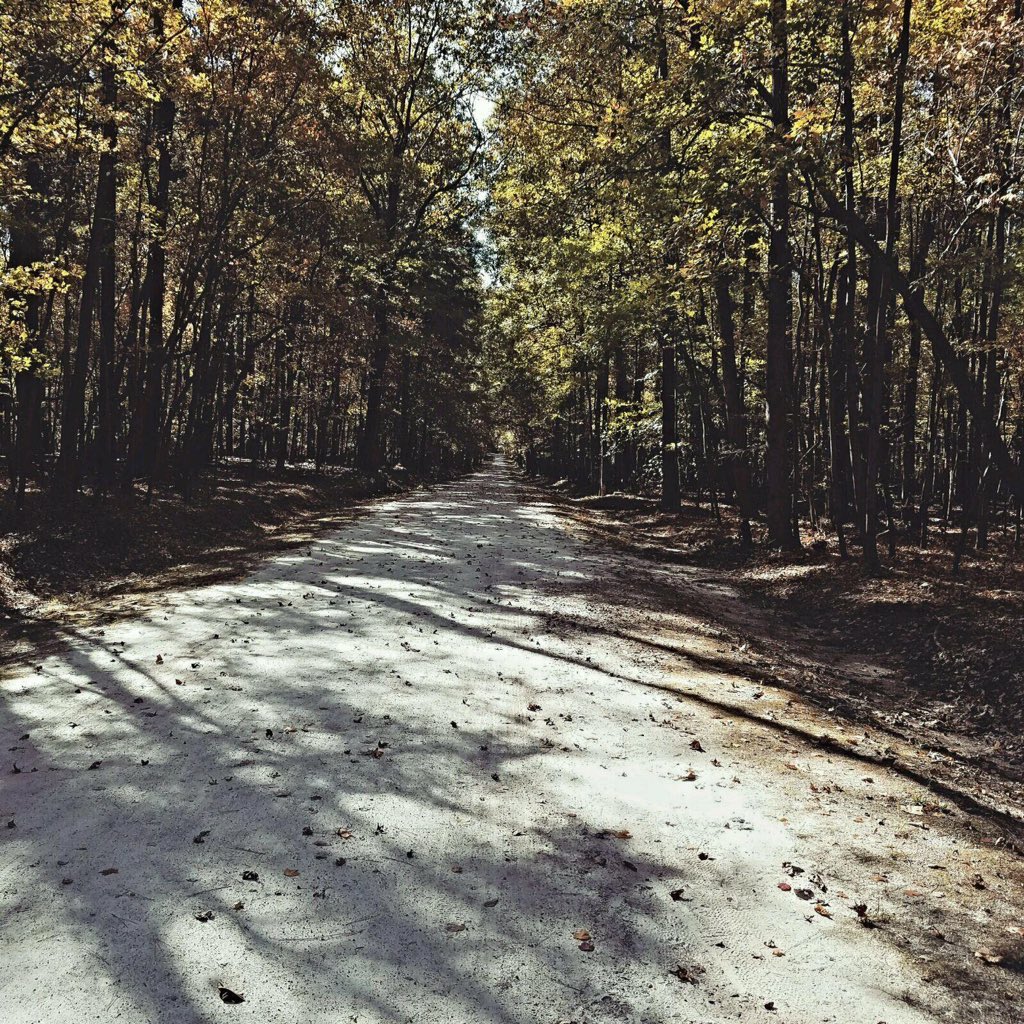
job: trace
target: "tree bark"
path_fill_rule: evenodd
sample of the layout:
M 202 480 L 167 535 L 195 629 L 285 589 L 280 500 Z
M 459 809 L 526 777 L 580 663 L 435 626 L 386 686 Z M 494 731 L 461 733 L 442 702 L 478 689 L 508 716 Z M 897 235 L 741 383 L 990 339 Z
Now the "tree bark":
M 106 493 L 114 481 L 116 462 L 116 443 L 117 391 L 115 377 L 116 343 L 116 267 L 117 167 L 117 124 L 116 119 L 117 85 L 114 65 L 108 56 L 101 71 L 102 102 L 105 108 L 105 119 L 102 133 L 104 148 L 100 158 L 97 204 L 97 222 L 99 233 L 97 258 L 100 295 L 98 350 L 98 419 L 96 465 L 97 469 L 97 489 L 100 494 Z
M 985 414 L 985 404 L 967 367 L 959 356 L 939 323 L 912 282 L 899 266 L 894 257 L 887 256 L 862 218 L 853 211 L 847 210 L 825 181 L 817 180 L 816 188 L 833 218 L 844 226 L 847 232 L 870 257 L 883 263 L 892 285 L 900 297 L 908 316 L 916 320 L 931 344 L 934 357 L 944 368 L 956 390 L 962 407 L 974 417 L 986 448 L 991 455 L 1000 478 L 1018 501 L 1024 502 L 1024 479 L 996 422 Z
M 789 242 L 790 220 L 790 174 L 784 141 L 790 130 L 788 64 L 787 0 L 771 0 L 769 11 L 772 45 L 771 72 L 771 114 L 775 148 L 769 223 L 766 396 L 767 402 L 766 507 L 769 543 L 788 549 L 799 547 L 799 540 L 794 527 L 794 480 L 792 366 L 792 269 Z
M 722 273 L 716 276 L 714 283 L 721 345 L 722 379 L 727 438 L 730 450 L 729 457 L 737 508 L 740 518 L 740 540 L 743 547 L 748 548 L 752 545 L 751 520 L 755 514 L 750 469 L 747 451 L 747 437 L 746 418 L 736 360 L 735 333 L 735 308 L 731 292 L 731 283 L 728 274 Z

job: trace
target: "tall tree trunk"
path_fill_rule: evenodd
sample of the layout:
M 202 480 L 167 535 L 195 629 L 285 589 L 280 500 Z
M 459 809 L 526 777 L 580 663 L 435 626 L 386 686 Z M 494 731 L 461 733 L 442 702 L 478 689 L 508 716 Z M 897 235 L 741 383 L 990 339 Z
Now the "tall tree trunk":
M 858 263 L 856 242 L 849 234 L 846 239 L 845 268 L 840 277 L 840 300 L 837 315 L 837 332 L 845 358 L 845 396 L 850 454 L 848 477 L 852 487 L 847 494 L 849 508 L 858 515 L 858 536 L 862 530 L 865 484 L 865 463 L 860 399 L 861 395 L 861 376 L 856 337 Z M 851 215 L 856 215 L 855 160 L 855 137 L 851 0 L 843 0 L 841 23 L 841 86 L 843 181 L 843 201 Z M 833 471 L 838 468 L 833 462 Z
M 677 511 L 680 503 L 677 414 L 676 396 L 677 386 L 677 350 L 676 312 L 672 305 L 669 297 L 663 315 L 663 333 L 660 340 L 661 354 L 661 467 L 662 471 L 661 508 L 669 512 Z M 669 77 L 669 61 L 663 9 L 659 4 L 656 22 L 657 64 L 658 78 L 665 83 Z M 667 177 L 672 168 L 672 141 L 671 128 L 666 127 L 659 134 L 658 144 L 663 175 Z M 664 262 L 666 275 L 670 274 L 674 263 L 671 252 L 672 243 L 666 238 Z
M 614 411 L 616 416 L 622 416 L 630 400 L 630 395 L 626 355 L 621 338 L 617 336 L 612 358 L 614 377 Z M 609 484 L 611 490 L 621 490 L 627 484 L 631 470 L 629 456 L 630 441 L 626 431 L 616 429 Z
M 789 244 L 790 218 L 790 174 L 784 141 L 790 130 L 788 64 L 787 0 L 771 0 L 769 11 L 772 45 L 771 72 L 771 115 L 774 132 L 771 201 L 769 224 L 766 396 L 767 402 L 766 513 L 769 543 L 790 549 L 800 546 L 794 526 L 794 479 L 792 365 L 792 268 Z
M 902 480 L 903 518 L 908 523 L 916 492 L 917 441 L 916 432 L 921 346 L 921 327 L 916 321 L 911 321 L 907 371 L 903 397 L 902 426 L 903 443 L 902 452 Z M 920 295 L 923 291 L 922 279 L 927 259 L 927 254 L 934 236 L 934 218 L 930 209 L 922 214 L 918 230 L 919 234 L 909 270 L 910 279 Z
M 21 346 L 19 365 L 15 375 L 15 433 L 10 464 L 10 483 L 19 515 L 23 509 L 28 478 L 34 471 L 39 453 L 44 387 L 40 372 L 38 349 L 41 344 L 40 329 L 43 296 L 33 289 L 18 298 L 23 302 L 24 340 Z M 45 185 L 42 170 L 38 162 L 31 159 L 26 168 L 27 192 L 16 206 L 9 231 L 9 267 L 29 267 L 43 260 L 43 247 L 41 231 Z
M 117 392 L 114 368 L 116 356 L 116 290 L 117 134 L 116 112 L 117 86 L 114 65 L 108 55 L 101 72 L 102 99 L 105 110 L 103 132 L 104 150 L 100 157 L 97 205 L 97 219 L 99 234 L 97 255 L 100 296 L 98 366 L 97 488 L 99 493 L 106 493 L 114 481 L 116 461 L 116 440 Z
M 103 183 L 101 175 L 93 208 L 93 217 L 88 239 L 84 273 L 82 282 L 75 350 L 66 374 L 62 407 L 59 456 L 55 467 L 54 488 L 61 496 L 68 497 L 78 491 L 81 485 L 82 471 L 82 439 L 85 417 L 86 386 L 90 359 L 99 263 L 100 238 L 103 230 L 101 218 Z
M 877 571 L 879 567 L 877 540 L 879 526 L 880 480 L 884 455 L 882 429 L 885 412 L 886 374 L 888 362 L 888 336 L 886 319 L 889 309 L 890 282 L 888 268 L 892 261 L 899 229 L 898 206 L 898 185 L 902 143 L 902 130 L 906 71 L 909 55 L 912 0 L 904 0 L 900 34 L 897 45 L 895 89 L 888 187 L 884 208 L 884 260 L 876 265 L 872 260 L 873 300 L 868 306 L 869 323 L 865 335 L 865 361 L 868 369 L 866 469 L 863 545 L 864 563 L 869 570 Z
M 153 133 L 157 151 L 157 178 L 154 196 L 150 245 L 147 260 L 147 273 L 149 305 L 147 324 L 146 369 L 134 443 L 130 448 L 126 470 L 130 478 L 141 475 L 148 477 L 149 494 L 162 469 L 161 442 L 163 415 L 163 377 L 165 366 L 164 310 L 166 295 L 166 238 L 171 204 L 170 191 L 172 172 L 172 147 L 176 110 L 168 85 L 164 81 L 160 97 L 153 104 Z M 155 4 L 152 15 L 152 33 L 158 46 L 162 48 L 165 42 L 166 28 L 162 10 Z M 180 13 L 182 9 L 182 0 L 171 0 L 172 9 Z
M 607 354 L 602 354 L 598 362 L 594 416 L 594 432 L 593 455 L 595 466 L 595 481 L 598 494 L 603 495 L 607 493 L 607 480 L 608 470 L 606 454 L 607 439 L 608 403 L 610 368 L 610 361 Z
M 374 306 L 375 338 L 367 372 L 366 412 L 358 455 L 359 468 L 367 473 L 374 474 L 380 471 L 384 463 L 384 453 L 382 441 L 383 407 L 385 376 L 390 353 L 388 306 L 389 294 L 386 285 L 382 283 L 378 288 Z
M 674 317 L 670 316 L 661 339 L 661 382 L 660 387 L 661 409 L 661 458 L 662 470 L 661 509 L 669 512 L 678 511 L 680 502 L 677 417 L 677 342 Z
M 722 273 L 717 275 L 714 282 L 721 346 L 722 380 L 730 467 L 737 508 L 740 518 L 740 538 L 743 548 L 749 548 L 752 543 L 750 522 L 755 514 L 747 446 L 746 418 L 736 359 L 735 334 L 735 311 L 729 275 Z

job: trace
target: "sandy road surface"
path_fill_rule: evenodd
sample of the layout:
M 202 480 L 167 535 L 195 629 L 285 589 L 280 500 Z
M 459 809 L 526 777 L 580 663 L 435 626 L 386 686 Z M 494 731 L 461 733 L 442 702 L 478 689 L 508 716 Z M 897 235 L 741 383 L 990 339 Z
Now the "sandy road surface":
M 238 582 L 168 595 L 139 618 L 69 636 L 67 650 L 0 682 L 0 1019 L 6 1024 L 96 1021 L 418 1022 L 521 1024 L 720 1021 L 865 1024 L 1018 1019 L 1024 987 L 1013 959 L 986 965 L 974 950 L 1012 943 L 1022 901 L 1017 863 L 986 844 L 985 825 L 934 809 L 927 794 L 901 775 L 807 744 L 772 725 L 784 709 L 727 664 L 742 639 L 705 622 L 702 603 L 733 599 L 682 568 L 653 568 L 576 538 L 539 494 L 523 489 L 499 460 L 483 473 L 434 491 L 378 504 L 372 513 Z M 244 994 L 244 1004 L 223 1003 L 220 988 Z

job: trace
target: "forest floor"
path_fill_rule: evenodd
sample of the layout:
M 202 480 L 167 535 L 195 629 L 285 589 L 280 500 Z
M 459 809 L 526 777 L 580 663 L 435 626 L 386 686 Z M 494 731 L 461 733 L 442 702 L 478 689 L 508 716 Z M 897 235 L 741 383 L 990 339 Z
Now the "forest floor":
M 743 596 L 739 620 L 752 605 L 771 624 L 762 634 L 752 633 L 745 650 L 753 673 L 766 682 L 797 688 L 821 708 L 869 726 L 880 727 L 932 753 L 936 778 L 955 778 L 983 801 L 1024 814 L 1024 550 L 1014 551 L 1012 533 L 994 533 L 988 551 L 967 549 L 959 574 L 951 572 L 957 533 L 933 528 L 929 546 L 900 546 L 880 577 L 864 572 L 854 547 L 849 560 L 840 559 L 834 537 L 811 535 L 805 549 L 794 556 L 759 547 L 744 553 L 737 542 L 738 522 L 731 508 L 712 511 L 686 503 L 678 516 L 661 513 L 655 500 L 615 494 L 602 498 L 562 498 L 563 510 L 601 538 L 649 559 L 703 569 L 708 579 L 726 582 Z
M 1020 1022 L 1024 993 L 1023 867 L 1016 821 L 931 775 L 951 758 L 819 697 L 820 663 L 837 660 L 810 637 L 807 655 L 781 651 L 787 623 L 716 568 L 647 559 L 595 535 L 609 524 L 600 514 L 523 483 L 499 461 L 482 473 L 426 491 L 368 503 L 365 514 L 276 555 L 245 577 L 151 595 L 132 617 L 105 624 L 52 623 L 62 641 L 0 678 L 0 736 L 8 761 L 0 775 L 0 992 L 5 1024 L 61 1024 L 86 1020 L 188 1024 L 232 1018 L 279 1022 L 566 1024 L 911 1024 Z
M 360 513 L 362 502 L 373 494 L 392 493 L 418 485 L 416 478 L 397 472 L 374 483 L 350 470 L 315 471 L 291 466 L 276 472 L 238 460 L 227 460 L 210 470 L 196 489 L 193 502 L 186 505 L 177 490 L 156 490 L 149 501 L 142 487 L 98 501 L 84 494 L 70 503 L 35 488 L 29 490 L 24 511 L 17 515 L 7 495 L 7 480 L 0 478 L 0 663 L 28 654 L 51 634 L 52 619 L 81 626 L 137 613 L 140 603 L 168 589 L 236 578 L 270 554 L 293 546 Z

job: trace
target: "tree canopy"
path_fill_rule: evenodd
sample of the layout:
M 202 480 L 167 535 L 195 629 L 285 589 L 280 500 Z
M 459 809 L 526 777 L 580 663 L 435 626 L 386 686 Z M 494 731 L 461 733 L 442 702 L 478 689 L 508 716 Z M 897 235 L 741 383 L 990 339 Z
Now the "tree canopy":
M 923 534 L 933 511 L 976 528 L 981 546 L 998 495 L 1019 509 L 1024 436 L 1019 235 L 1022 23 L 1020 3 L 767 0 L 760 2 L 583 2 L 523 4 L 514 20 L 517 60 L 500 97 L 494 129 L 499 162 L 491 221 L 503 275 L 490 301 L 489 347 L 500 365 L 504 427 L 541 467 L 591 490 L 660 486 L 668 508 L 678 505 L 677 475 L 698 498 L 735 500 L 749 542 L 751 520 L 764 509 L 769 540 L 795 547 L 801 519 L 858 540 L 869 565 L 878 565 L 878 532 Z
M 580 489 L 654 491 L 671 511 L 682 495 L 736 505 L 744 545 L 759 538 L 794 549 L 808 527 L 860 545 L 869 568 L 879 566 L 879 538 L 923 537 L 936 513 L 985 545 L 994 510 L 1021 514 L 1024 430 L 1020 216 L 1023 40 L 1021 0 L 522 0 L 490 5 L 471 0 L 205 0 L 10 2 L 0 15 L 0 219 L 3 228 L 0 440 L 16 501 L 31 483 L 63 495 L 170 484 L 185 494 L 217 458 L 355 466 L 370 475 L 396 463 L 423 470 L 467 465 L 499 437 L 532 469 L 567 478 Z M 495 113 L 481 124 L 485 96 Z

